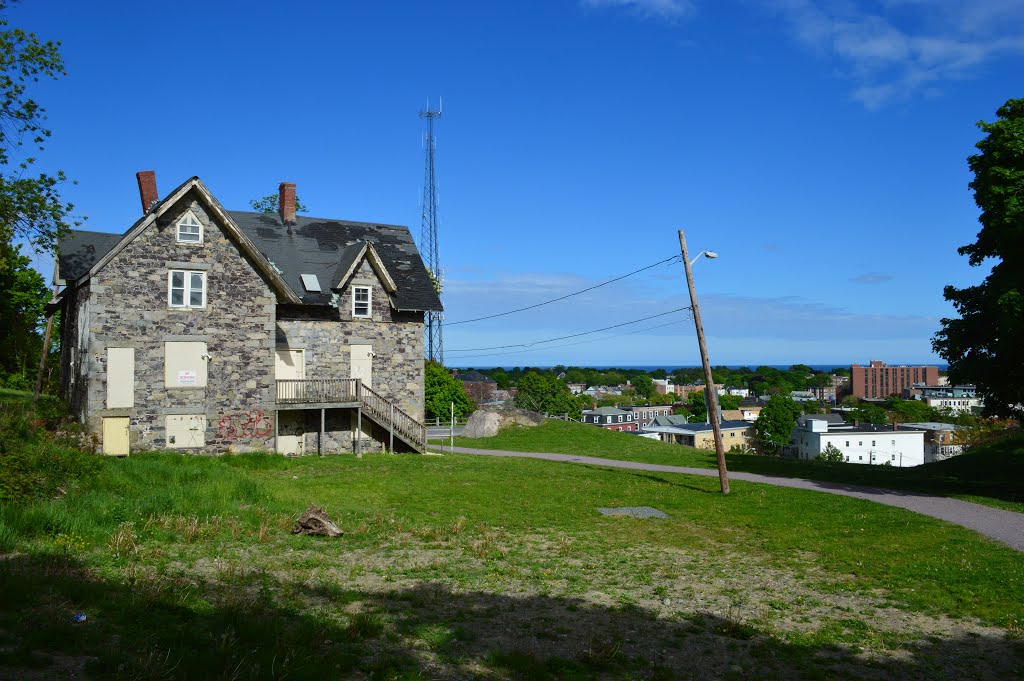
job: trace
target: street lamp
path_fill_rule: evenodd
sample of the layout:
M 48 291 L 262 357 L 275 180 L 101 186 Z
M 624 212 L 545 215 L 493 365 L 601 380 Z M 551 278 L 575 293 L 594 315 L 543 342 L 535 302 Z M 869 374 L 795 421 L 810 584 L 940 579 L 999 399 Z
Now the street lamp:
M 721 491 L 724 495 L 730 492 L 720 422 L 714 394 L 714 385 L 697 298 L 692 276 L 692 267 L 701 256 L 709 258 L 718 258 L 717 253 L 709 251 L 702 251 L 690 262 L 683 230 L 679 230 L 678 234 L 681 252 L 691 301 L 691 305 L 702 362 L 705 379 L 706 393 L 706 405 L 714 437 Z

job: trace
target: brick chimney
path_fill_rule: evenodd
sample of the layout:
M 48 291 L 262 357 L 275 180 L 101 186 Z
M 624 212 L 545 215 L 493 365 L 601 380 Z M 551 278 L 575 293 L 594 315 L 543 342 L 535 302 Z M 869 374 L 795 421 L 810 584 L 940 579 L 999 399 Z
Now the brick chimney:
M 294 183 L 282 182 L 279 187 L 279 213 L 283 222 L 290 225 L 295 224 L 296 220 L 296 186 Z
M 159 200 L 155 177 L 155 171 L 150 170 L 146 171 L 140 171 L 136 173 L 142 207 L 143 214 L 148 213 L 151 207 Z

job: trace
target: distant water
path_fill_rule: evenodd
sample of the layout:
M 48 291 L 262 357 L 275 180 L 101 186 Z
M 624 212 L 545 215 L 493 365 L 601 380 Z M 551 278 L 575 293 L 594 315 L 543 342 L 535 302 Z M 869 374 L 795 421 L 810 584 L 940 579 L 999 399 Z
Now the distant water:
M 601 370 L 622 369 L 636 369 L 650 372 L 659 369 L 664 369 L 670 373 L 678 369 L 684 369 L 701 368 L 700 365 L 624 365 L 576 365 L 581 368 Z M 850 369 L 850 363 L 834 363 L 830 364 L 808 364 L 810 368 L 819 371 L 826 371 L 838 368 Z M 733 365 L 725 365 L 728 369 L 738 369 L 746 367 L 756 369 L 761 366 L 784 370 L 788 369 L 793 365 L 763 364 Z M 948 370 L 948 364 L 937 364 L 930 362 L 896 364 L 892 366 L 906 365 L 911 366 L 937 366 L 940 371 Z M 457 366 L 453 368 L 465 369 L 471 366 L 477 369 L 492 369 L 484 364 Z M 534 366 L 532 368 L 552 369 L 552 366 Z M 515 366 L 503 366 L 502 369 L 509 370 Z M 530 365 L 515 365 L 521 367 Z

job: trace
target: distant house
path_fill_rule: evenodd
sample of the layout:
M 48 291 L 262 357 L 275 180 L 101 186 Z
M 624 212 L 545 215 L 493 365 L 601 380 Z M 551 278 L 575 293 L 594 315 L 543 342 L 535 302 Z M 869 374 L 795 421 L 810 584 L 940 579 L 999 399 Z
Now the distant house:
M 977 394 L 976 385 L 945 386 L 916 384 L 904 390 L 903 394 L 906 398 L 920 400 L 932 408 L 948 410 L 954 414 L 969 413 L 984 406 L 983 397 Z
M 636 406 L 631 406 L 623 407 L 623 409 L 632 412 L 634 416 L 634 422 L 639 423 L 640 427 L 644 427 L 648 425 L 657 417 L 670 415 L 672 411 L 672 406 L 653 406 L 640 405 Z
M 762 408 L 759 406 L 742 406 L 738 409 L 730 410 L 723 410 L 722 415 L 723 419 L 730 420 L 741 420 L 749 422 L 755 421 L 758 417 Z
M 715 450 L 713 429 L 711 425 L 703 422 L 666 425 L 659 425 L 653 424 L 644 430 L 659 433 L 662 441 L 702 449 Z M 724 446 L 726 450 L 738 447 L 743 450 L 747 449 L 753 436 L 751 424 L 744 421 L 721 421 L 720 426 Z M 665 423 L 660 417 L 656 422 Z
M 815 460 L 830 444 L 842 453 L 846 462 L 862 464 L 889 465 L 896 467 L 911 467 L 924 463 L 924 431 L 909 428 L 894 430 L 891 426 L 839 425 L 829 418 L 835 414 L 802 417 L 793 433 L 792 440 L 792 452 L 798 459 Z
M 621 431 L 637 431 L 640 425 L 635 420 L 632 412 L 614 407 L 602 407 L 592 410 L 586 410 L 582 412 L 582 422 L 599 426 L 606 429 Z
M 899 423 L 899 429 L 920 430 L 924 431 L 924 462 L 929 463 L 944 460 L 963 453 L 964 447 L 962 440 L 956 432 L 964 428 L 955 424 L 932 422 Z
M 587 389 L 587 385 L 584 383 L 568 383 L 567 385 L 571 393 L 576 395 L 583 394 Z
M 472 370 L 465 372 L 459 372 L 455 377 L 461 382 L 466 393 L 477 405 L 494 401 L 494 393 L 497 388 L 497 384 L 494 380 L 478 371 Z

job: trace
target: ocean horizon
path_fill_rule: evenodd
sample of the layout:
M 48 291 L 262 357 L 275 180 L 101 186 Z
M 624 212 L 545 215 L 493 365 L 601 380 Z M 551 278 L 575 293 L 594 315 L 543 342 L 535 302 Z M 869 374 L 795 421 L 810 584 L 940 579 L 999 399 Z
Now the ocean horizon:
M 663 369 L 670 373 L 678 369 L 684 369 L 701 368 L 701 365 L 680 365 L 676 364 L 638 365 L 625 364 L 617 365 L 605 365 L 514 365 L 504 366 L 464 365 L 451 367 L 458 369 L 483 369 L 487 370 L 498 368 L 505 370 L 526 367 L 540 369 L 552 369 L 556 366 L 568 367 L 573 366 L 583 369 L 592 369 L 606 371 L 614 369 L 628 369 L 649 372 L 659 369 Z M 789 369 L 793 364 L 715 364 L 711 366 L 723 366 L 729 369 L 733 369 L 767 367 L 782 370 Z M 812 370 L 825 371 L 841 368 L 850 369 L 851 363 L 832 363 L 830 364 L 807 364 Z M 941 371 L 948 371 L 948 364 L 921 362 L 923 363 L 909 363 L 893 364 L 890 366 L 936 366 Z

